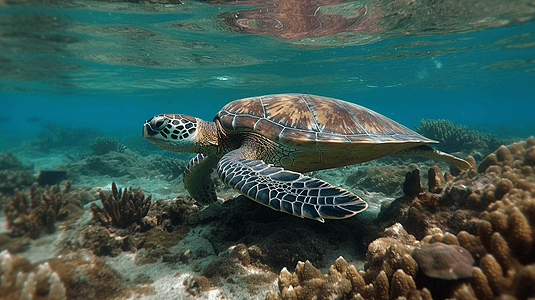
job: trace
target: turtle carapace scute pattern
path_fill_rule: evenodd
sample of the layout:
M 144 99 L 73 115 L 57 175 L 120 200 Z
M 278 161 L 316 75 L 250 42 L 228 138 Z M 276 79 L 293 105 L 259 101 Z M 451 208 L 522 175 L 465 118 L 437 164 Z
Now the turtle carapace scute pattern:
M 199 204 L 208 205 L 217 201 L 214 185 L 210 176 L 214 169 L 223 182 L 241 194 L 257 202 L 276 210 L 322 222 L 326 219 L 344 219 L 367 209 L 367 204 L 353 193 L 302 173 L 350 165 L 372 160 L 391 154 L 420 156 L 453 164 L 462 171 L 470 168 L 469 162 L 431 148 L 427 144 L 437 143 L 367 108 L 348 102 L 331 98 L 304 94 L 280 94 L 241 99 L 228 103 L 216 115 L 212 123 L 189 116 L 177 114 L 164 114 L 155 116 L 144 123 L 143 136 L 157 146 L 172 151 L 198 153 L 190 162 L 184 175 L 185 188 Z

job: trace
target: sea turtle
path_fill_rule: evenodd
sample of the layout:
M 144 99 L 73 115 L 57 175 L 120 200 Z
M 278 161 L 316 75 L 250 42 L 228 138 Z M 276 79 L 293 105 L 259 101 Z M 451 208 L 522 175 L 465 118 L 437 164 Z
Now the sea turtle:
M 208 205 L 217 201 L 214 185 L 210 176 L 214 169 L 224 183 L 248 198 L 274 209 L 301 217 L 317 220 L 347 218 L 366 209 L 368 204 L 349 191 L 332 185 L 322 180 L 303 175 L 304 172 L 340 167 L 372 160 L 391 154 L 413 155 L 448 162 L 463 170 L 470 169 L 469 163 L 453 156 L 436 150 L 424 144 L 437 143 L 367 108 L 345 101 L 319 96 L 300 94 L 279 94 L 241 99 L 228 103 L 217 114 L 212 123 L 190 116 L 175 114 L 163 114 L 155 116 L 145 122 L 142 135 L 155 145 L 171 151 L 198 153 L 188 164 L 184 177 L 185 188 L 199 204 Z

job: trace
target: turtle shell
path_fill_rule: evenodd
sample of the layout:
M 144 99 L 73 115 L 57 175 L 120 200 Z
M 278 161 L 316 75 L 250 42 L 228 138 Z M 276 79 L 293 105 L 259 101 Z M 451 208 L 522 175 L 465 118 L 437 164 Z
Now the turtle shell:
M 282 163 L 281 166 L 296 164 L 295 160 L 305 161 L 306 166 L 302 169 L 322 169 L 311 165 L 324 165 L 334 166 L 347 165 L 370 160 L 408 148 L 424 144 L 437 142 L 427 138 L 384 116 L 364 107 L 345 101 L 319 96 L 300 94 L 279 94 L 241 99 L 231 102 L 224 106 L 216 116 L 214 121 L 218 120 L 228 133 L 255 132 L 278 144 L 292 149 L 293 162 Z M 296 166 L 295 170 L 303 170 Z

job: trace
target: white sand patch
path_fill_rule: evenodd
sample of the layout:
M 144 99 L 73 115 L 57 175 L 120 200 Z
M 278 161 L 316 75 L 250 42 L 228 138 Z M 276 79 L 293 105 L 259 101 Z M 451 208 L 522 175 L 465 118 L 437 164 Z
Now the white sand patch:
M 187 192 L 177 193 L 173 193 L 169 181 L 159 178 L 139 178 L 133 179 L 115 178 L 107 175 L 101 176 L 90 176 L 80 175 L 75 185 L 77 186 L 100 189 L 107 191 L 111 191 L 111 182 L 114 181 L 118 188 L 127 188 L 132 187 L 134 190 L 139 188 L 144 192 L 145 196 L 152 195 L 152 200 L 174 198 L 178 196 L 188 196 Z

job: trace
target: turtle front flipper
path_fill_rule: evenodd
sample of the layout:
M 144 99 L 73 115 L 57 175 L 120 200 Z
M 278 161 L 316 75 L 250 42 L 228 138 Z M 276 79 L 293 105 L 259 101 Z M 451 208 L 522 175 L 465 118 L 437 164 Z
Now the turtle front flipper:
M 190 160 L 183 177 L 184 185 L 190 196 L 202 205 L 209 205 L 217 201 L 217 198 L 214 184 L 210 176 L 217 164 L 218 159 L 214 157 L 201 154 L 198 154 Z
M 322 222 L 326 219 L 341 219 L 350 217 L 366 209 L 368 204 L 352 193 L 339 187 L 333 186 L 324 181 L 306 176 L 296 172 L 289 171 L 279 167 L 274 167 L 259 160 L 254 160 L 246 158 L 242 155 L 241 148 L 228 153 L 222 157 L 217 166 L 217 172 L 220 178 L 228 185 L 240 193 L 253 200 L 270 208 L 304 218 L 314 219 Z

